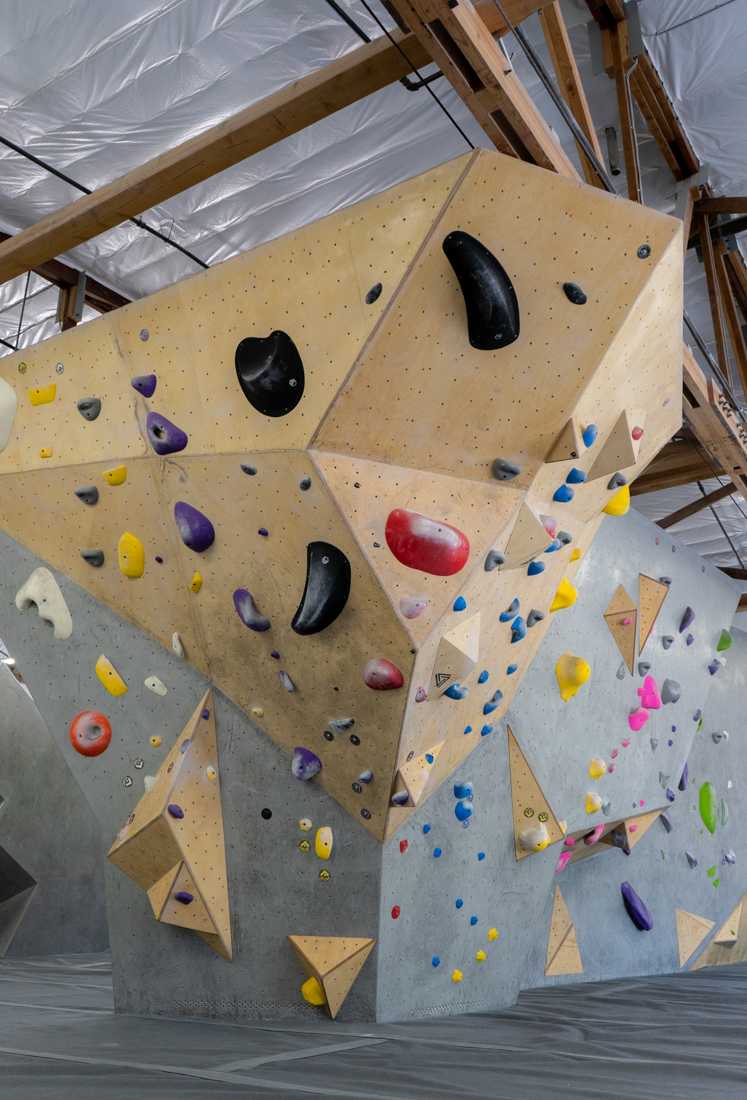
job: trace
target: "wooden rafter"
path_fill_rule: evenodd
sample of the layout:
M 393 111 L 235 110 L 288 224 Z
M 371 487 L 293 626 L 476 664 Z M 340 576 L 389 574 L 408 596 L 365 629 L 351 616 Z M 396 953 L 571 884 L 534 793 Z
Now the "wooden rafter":
M 714 247 L 716 276 L 718 285 L 719 297 L 732 351 L 734 361 L 743 393 L 747 395 L 747 346 L 738 313 L 738 309 L 730 278 L 726 260 L 727 252 L 722 242 L 718 242 Z
M 747 264 L 742 253 L 737 249 L 725 251 L 724 258 L 726 268 L 728 272 L 733 293 L 737 304 L 741 312 L 744 321 L 747 322 Z
M 627 36 L 624 23 L 616 23 L 608 32 L 613 74 L 615 82 L 618 110 L 623 148 L 628 196 L 632 201 L 641 202 L 640 169 L 632 106 L 631 91 L 628 79 L 628 75 L 631 64 L 627 47 Z
M 685 346 L 683 361 L 683 412 L 686 423 L 712 462 L 715 469 L 721 469 L 736 485 L 740 493 L 747 493 L 747 429 L 730 400 L 713 378 L 706 377 L 690 349 Z
M 706 196 L 697 203 L 698 213 L 715 214 L 719 213 L 736 214 L 747 214 L 747 196 L 725 197 L 718 197 Z
M 708 214 L 697 214 L 696 218 L 700 239 L 707 284 L 708 295 L 717 353 L 717 361 L 724 378 L 729 378 L 729 368 L 724 327 L 724 317 L 714 247 L 710 232 Z
M 129 299 L 87 275 L 85 287 L 85 302 L 92 308 L 101 313 L 105 313 L 128 304 Z M 77 287 L 80 274 L 78 270 L 58 260 L 51 260 L 33 267 L 34 272 L 63 291 Z M 0 232 L 0 242 L 12 239 L 10 235 Z
M 679 509 L 658 521 L 657 525 L 663 529 L 667 529 L 725 498 L 737 491 L 731 482 L 710 493 L 704 495 L 690 504 Z
M 701 448 L 688 438 L 671 442 L 665 445 L 643 472 L 630 486 L 631 495 L 639 495 L 688 484 L 694 481 L 710 478 L 721 473 L 720 468 L 709 463 Z

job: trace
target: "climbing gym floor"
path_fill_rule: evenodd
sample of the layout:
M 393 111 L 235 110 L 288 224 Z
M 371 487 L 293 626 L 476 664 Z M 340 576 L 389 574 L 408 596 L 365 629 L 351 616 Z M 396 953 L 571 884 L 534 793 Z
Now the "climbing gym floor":
M 109 959 L 104 954 L 0 961 L 0 1094 L 4 1100 L 153 1100 L 220 1098 L 361 1098 L 365 1100 L 438 1100 L 442 1098 L 509 1100 L 739 1100 L 747 1095 L 747 963 L 661 977 L 543 988 L 523 994 L 516 1008 L 502 1012 L 407 1024 L 363 1026 L 345 1023 L 241 1025 L 177 1019 L 146 1019 L 113 1015 Z

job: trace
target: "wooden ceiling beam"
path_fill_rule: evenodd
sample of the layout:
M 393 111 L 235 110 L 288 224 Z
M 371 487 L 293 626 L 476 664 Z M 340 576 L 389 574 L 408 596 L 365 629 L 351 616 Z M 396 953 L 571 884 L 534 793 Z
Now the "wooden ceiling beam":
M 633 116 L 631 92 L 628 77 L 628 72 L 631 65 L 627 48 L 627 37 L 623 23 L 617 23 L 608 31 L 613 73 L 615 82 L 619 117 L 624 157 L 628 198 L 640 203 L 642 199 L 638 150 Z
M 736 368 L 743 393 L 747 394 L 747 346 L 738 314 L 738 310 L 732 286 L 726 261 L 727 252 L 722 242 L 718 242 L 714 249 L 715 257 L 715 265 L 720 301 Z
M 635 496 L 692 483 L 696 481 L 713 477 L 721 473 L 720 467 L 715 469 L 701 450 L 695 443 L 689 440 L 678 441 L 667 443 L 630 487 L 631 495 Z
M 743 320 L 747 323 L 747 264 L 742 253 L 737 248 L 724 252 L 724 260 L 736 302 L 742 314 Z
M 727 497 L 738 491 L 731 482 L 711 492 L 657 521 L 657 525 L 663 529 L 667 529 Z
M 129 299 L 90 276 L 86 276 L 85 295 L 86 304 L 101 314 L 128 304 Z M 50 260 L 37 266 L 32 270 L 38 275 L 62 290 L 77 288 L 80 275 L 79 270 L 58 260 Z M 10 235 L 0 231 L 0 242 L 12 239 Z
M 699 213 L 714 214 L 722 213 L 733 214 L 747 214 L 747 196 L 725 197 L 717 197 L 707 196 L 698 201 L 697 208 Z
M 717 271 L 714 247 L 710 232 L 709 218 L 707 214 L 696 214 L 696 221 L 700 237 L 704 268 L 706 276 L 708 295 L 717 354 L 717 362 L 724 378 L 730 379 L 729 367 L 724 329 L 724 317 Z

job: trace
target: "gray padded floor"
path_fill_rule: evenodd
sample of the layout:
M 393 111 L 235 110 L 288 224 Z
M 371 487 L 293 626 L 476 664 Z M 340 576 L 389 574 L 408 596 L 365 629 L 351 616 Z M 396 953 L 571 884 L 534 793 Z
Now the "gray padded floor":
M 498 1100 L 623 1100 L 744 1100 L 747 1090 L 747 964 L 662 977 L 559 987 L 526 992 L 514 1009 L 497 1014 L 397 1025 L 349 1025 L 321 1020 L 318 1025 L 235 1025 L 197 1021 L 113 1016 L 109 959 L 93 955 L 0 961 L 0 1094 L 3 1100 L 147 1100 L 222 1098 L 362 1098 L 366 1100 L 436 1100 L 453 1097 Z

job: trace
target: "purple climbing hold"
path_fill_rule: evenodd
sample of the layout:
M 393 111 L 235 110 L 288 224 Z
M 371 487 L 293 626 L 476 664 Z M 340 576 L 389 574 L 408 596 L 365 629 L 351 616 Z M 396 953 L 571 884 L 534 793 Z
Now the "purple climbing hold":
M 144 397 L 149 398 L 154 394 L 157 384 L 157 378 L 156 374 L 148 374 L 135 377 L 131 379 L 131 386 Z
M 653 918 L 648 908 L 629 883 L 624 881 L 621 885 L 621 892 L 625 908 L 631 920 L 640 931 L 649 931 L 653 929 Z
M 278 673 L 278 677 L 283 688 L 290 693 L 296 692 L 296 688 L 294 682 L 286 671 L 280 670 Z
M 691 646 L 694 642 L 694 635 L 690 633 L 686 637 L 685 641 L 687 646 Z
M 669 802 L 674 802 L 676 797 L 675 793 L 670 789 L 672 788 L 667 788 L 665 792 L 666 797 Z
M 721 662 L 717 659 L 714 658 L 707 667 L 710 674 L 712 677 L 722 667 Z
M 689 763 L 685 762 L 679 782 L 678 786 L 679 790 L 684 792 L 687 788 L 688 784 L 689 772 L 688 764 Z
M 194 901 L 193 895 L 187 891 L 178 891 L 174 896 L 175 900 L 186 906 L 190 904 Z
M 183 809 L 179 805 L 174 803 L 170 803 L 167 807 L 167 810 L 170 816 L 176 819 L 183 819 L 185 815 Z
M 695 616 L 694 610 L 689 606 L 687 606 L 680 621 L 679 628 L 679 633 L 684 633 L 690 626 L 694 620 Z
M 659 817 L 660 822 L 663 827 L 667 833 L 671 832 L 673 827 L 670 819 L 667 814 L 662 812 Z
M 322 767 L 322 763 L 319 757 L 311 750 L 301 746 L 297 746 L 294 750 L 291 766 L 292 773 L 295 778 L 304 781 L 309 780 L 319 773 Z
M 174 517 L 181 539 L 186 546 L 195 552 L 202 553 L 212 546 L 215 538 L 215 530 L 212 523 L 205 515 L 188 503 L 181 501 L 177 501 L 174 507 Z
M 262 615 L 257 606 L 251 593 L 247 589 L 239 588 L 233 592 L 233 600 L 236 612 L 245 626 L 257 632 L 264 632 L 270 629 L 271 624 L 269 619 Z
M 166 455 L 182 451 L 187 446 L 188 438 L 186 433 L 162 415 L 154 412 L 149 412 L 146 419 L 146 430 L 151 444 L 157 455 Z

